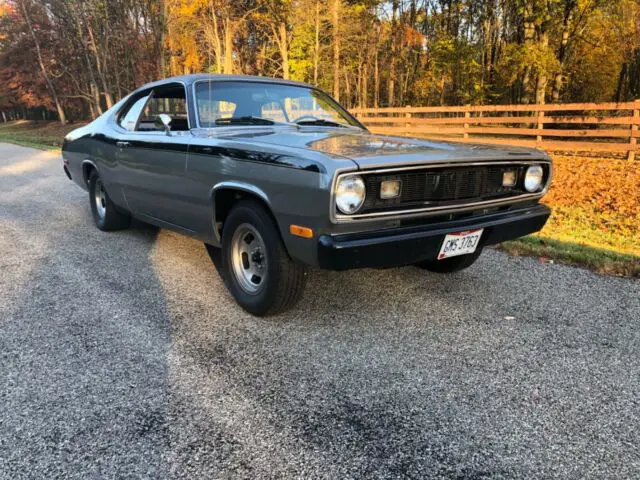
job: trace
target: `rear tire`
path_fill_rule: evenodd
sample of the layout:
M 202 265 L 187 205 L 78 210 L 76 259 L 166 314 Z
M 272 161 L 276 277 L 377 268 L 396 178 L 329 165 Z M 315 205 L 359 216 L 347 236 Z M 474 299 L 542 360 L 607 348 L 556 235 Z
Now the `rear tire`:
M 462 255 L 441 260 L 432 260 L 416 263 L 415 266 L 436 273 L 452 273 L 463 270 L 473 265 L 482 253 L 482 249 L 481 248 L 472 254 Z
M 101 178 L 97 171 L 93 170 L 90 174 L 88 183 L 89 189 L 89 199 L 92 213 L 96 226 L 103 231 L 113 231 L 128 228 L 130 224 L 131 218 L 129 214 L 118 210 L 111 200 L 106 191 Z
M 303 265 L 293 262 L 286 251 L 276 224 L 268 211 L 259 202 L 252 200 L 242 200 L 232 209 L 223 226 L 221 250 L 207 245 L 208 253 L 231 294 L 242 308 L 253 315 L 260 316 L 274 315 L 292 308 L 302 297 L 306 281 L 306 269 Z

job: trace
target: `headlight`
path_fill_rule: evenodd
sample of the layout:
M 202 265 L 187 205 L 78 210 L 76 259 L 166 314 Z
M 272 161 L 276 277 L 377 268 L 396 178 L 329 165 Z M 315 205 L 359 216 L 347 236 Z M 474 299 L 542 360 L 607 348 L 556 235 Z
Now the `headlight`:
M 342 213 L 350 215 L 358 211 L 364 202 L 366 194 L 366 190 L 364 182 L 360 176 L 354 175 L 348 175 L 340 178 L 336 187 L 336 192 L 335 196 L 336 200 L 336 204 L 338 208 Z
M 543 168 L 539 165 L 534 165 L 529 167 L 526 171 L 524 182 L 524 186 L 527 191 L 532 193 L 540 190 L 543 183 L 543 179 L 544 175 Z

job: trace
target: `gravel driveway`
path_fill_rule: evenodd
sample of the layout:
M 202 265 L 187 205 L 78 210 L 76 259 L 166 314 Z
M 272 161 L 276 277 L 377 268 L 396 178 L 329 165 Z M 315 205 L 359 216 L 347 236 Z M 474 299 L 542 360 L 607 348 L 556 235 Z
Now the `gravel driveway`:
M 340 272 L 311 271 L 305 298 L 292 313 L 269 320 L 253 318 L 237 307 L 219 280 L 200 242 L 138 223 L 125 232 L 102 233 L 93 226 L 86 193 L 66 179 L 56 155 L 0 143 L 0 478 L 331 478 L 639 478 L 640 472 L 640 281 L 599 276 L 583 270 L 488 251 L 469 271 L 443 277 L 413 268 Z

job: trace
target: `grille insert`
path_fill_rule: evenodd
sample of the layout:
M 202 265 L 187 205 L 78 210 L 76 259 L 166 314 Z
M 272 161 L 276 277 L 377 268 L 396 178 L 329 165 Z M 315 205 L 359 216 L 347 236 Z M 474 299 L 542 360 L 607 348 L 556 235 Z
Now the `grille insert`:
M 444 167 L 386 173 L 364 175 L 367 193 L 363 208 L 358 214 L 373 213 L 398 209 L 434 207 L 470 203 L 518 196 L 527 193 L 522 186 L 526 165 L 516 163 L 511 165 L 501 165 Z M 385 180 L 398 180 L 402 182 L 400 196 L 393 199 L 380 199 L 380 183 Z M 502 187 L 503 172 L 516 169 L 517 181 L 514 187 Z M 548 166 L 544 165 L 545 177 L 548 178 Z

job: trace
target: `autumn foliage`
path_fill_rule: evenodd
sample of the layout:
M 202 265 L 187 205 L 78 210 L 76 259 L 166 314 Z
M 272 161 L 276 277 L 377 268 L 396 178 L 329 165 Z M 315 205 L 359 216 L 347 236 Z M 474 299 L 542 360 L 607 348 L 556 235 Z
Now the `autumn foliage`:
M 640 97 L 640 0 L 263 0 L 0 0 L 0 113 L 11 118 L 23 118 L 36 107 L 45 118 L 68 117 L 73 120 L 96 117 L 133 88 L 160 77 L 200 72 L 246 74 L 288 78 L 314 84 L 329 92 L 348 108 L 418 105 L 502 104 L 628 100 Z
M 636 250 L 640 251 L 640 162 L 634 161 L 558 155 L 554 157 L 554 177 L 552 187 L 544 201 L 554 209 L 552 223 L 565 228 L 569 225 L 578 222 L 591 228 L 618 237 L 629 239 L 636 244 Z

